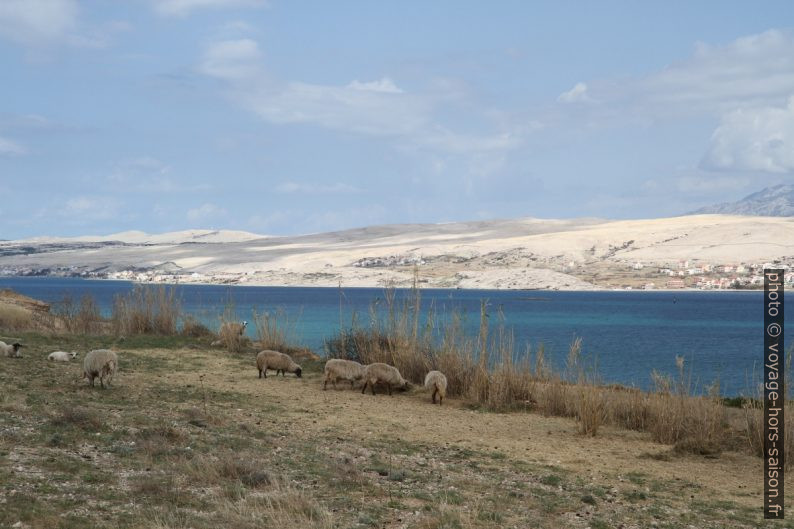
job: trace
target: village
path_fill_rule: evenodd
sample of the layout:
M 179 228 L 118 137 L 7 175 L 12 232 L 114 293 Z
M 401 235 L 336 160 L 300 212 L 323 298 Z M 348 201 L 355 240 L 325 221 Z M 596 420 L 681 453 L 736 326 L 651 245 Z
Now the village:
M 720 264 L 689 260 L 681 260 L 671 263 L 627 262 L 622 263 L 598 261 L 590 262 L 550 259 L 546 262 L 514 262 L 502 264 L 502 269 L 529 267 L 539 269 L 548 268 L 592 283 L 597 288 L 620 290 L 734 290 L 763 288 L 763 269 L 778 268 L 785 270 L 784 281 L 786 285 L 794 285 L 794 266 L 781 261 L 758 263 Z M 103 267 L 92 269 L 74 266 L 46 268 L 28 267 L 5 267 L 0 270 L 0 275 L 72 277 L 129 281 L 141 283 L 192 284 L 272 284 L 272 279 L 281 274 L 282 270 L 212 271 L 206 273 L 182 269 L 172 262 L 148 268 L 140 267 L 126 269 Z M 437 277 L 439 270 L 435 270 L 436 258 L 410 255 L 396 255 L 387 257 L 366 257 L 351 263 L 348 270 L 374 268 L 408 273 L 415 269 Z M 340 281 L 344 276 L 332 272 L 341 272 L 338 267 L 328 267 L 323 274 L 313 273 L 291 278 L 290 284 L 318 285 L 318 279 Z M 512 288 L 525 288 L 516 283 Z
M 726 264 L 697 263 L 687 260 L 680 260 L 674 265 L 659 266 L 636 262 L 630 265 L 631 270 L 641 273 L 646 270 L 652 275 L 658 277 L 658 282 L 651 281 L 644 284 L 642 289 L 649 290 L 662 288 L 667 289 L 696 289 L 703 290 L 726 289 L 762 289 L 764 282 L 763 270 L 777 268 L 785 270 L 784 280 L 786 284 L 794 284 L 794 273 L 788 265 L 781 262 Z

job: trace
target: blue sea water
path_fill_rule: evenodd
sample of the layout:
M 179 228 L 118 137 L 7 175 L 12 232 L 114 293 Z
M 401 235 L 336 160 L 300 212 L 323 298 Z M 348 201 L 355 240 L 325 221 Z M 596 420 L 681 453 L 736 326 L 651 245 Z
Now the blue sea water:
M 571 340 L 581 337 L 585 356 L 596 362 L 602 381 L 649 388 L 651 371 L 675 373 L 675 355 L 683 355 L 700 389 L 719 378 L 723 394 L 734 395 L 747 392 L 753 372 L 761 373 L 763 347 L 762 322 L 762 293 L 757 291 L 719 292 L 698 292 L 608 291 L 586 292 L 467 290 L 422 289 L 423 311 L 432 305 L 437 315 L 442 319 L 457 311 L 465 313 L 464 324 L 468 333 L 475 336 L 479 330 L 481 301 L 486 300 L 491 332 L 496 332 L 501 322 L 512 333 L 517 350 L 524 351 L 528 343 L 533 353 L 542 343 L 547 357 L 558 368 L 563 365 Z M 184 309 L 212 327 L 217 329 L 220 314 L 231 303 L 240 319 L 251 319 L 252 311 L 263 312 L 283 311 L 294 324 L 294 336 L 300 343 L 322 354 L 324 340 L 350 324 L 354 314 L 360 323 L 367 324 L 371 304 L 379 300 L 382 307 L 385 291 L 378 288 L 262 287 L 210 285 L 177 285 L 177 290 Z M 125 281 L 86 280 L 69 278 L 32 278 L 0 277 L 0 288 L 10 288 L 23 294 L 50 302 L 57 302 L 67 294 L 77 298 L 87 293 L 94 297 L 105 314 L 109 314 L 114 295 L 129 292 L 135 285 Z M 398 301 L 407 295 L 407 291 L 397 291 Z M 790 325 L 794 311 L 789 311 L 786 323 Z

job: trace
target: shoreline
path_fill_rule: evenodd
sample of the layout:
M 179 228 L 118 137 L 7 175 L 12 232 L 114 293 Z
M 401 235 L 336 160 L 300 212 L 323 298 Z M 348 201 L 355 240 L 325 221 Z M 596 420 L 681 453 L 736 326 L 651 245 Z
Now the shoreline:
M 257 287 L 266 288 L 302 288 L 349 289 L 384 289 L 389 287 L 385 285 L 343 285 L 291 284 L 272 284 L 253 282 L 221 282 L 189 281 L 185 282 L 173 281 L 141 281 L 129 279 L 104 278 L 98 277 L 58 276 L 38 275 L 34 276 L 20 275 L 0 275 L 0 280 L 9 279 L 58 279 L 115 282 L 124 282 L 136 285 L 197 286 Z M 643 289 L 631 289 L 603 287 L 596 285 L 589 289 L 563 288 L 490 288 L 453 287 L 443 286 L 424 286 L 420 283 L 419 290 L 473 291 L 524 292 L 643 292 L 660 292 L 763 292 L 763 288 L 753 289 L 710 289 L 688 288 L 675 289 L 665 288 Z M 410 289 L 411 286 L 393 285 L 397 289 Z

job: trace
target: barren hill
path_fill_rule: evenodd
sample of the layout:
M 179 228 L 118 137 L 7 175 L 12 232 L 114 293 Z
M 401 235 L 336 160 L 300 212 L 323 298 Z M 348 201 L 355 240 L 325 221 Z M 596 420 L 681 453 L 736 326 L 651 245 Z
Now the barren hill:
M 615 221 L 596 219 L 553 220 L 532 218 L 443 224 L 385 225 L 334 232 L 285 237 L 259 236 L 249 233 L 199 230 L 158 235 L 135 232 L 104 237 L 52 238 L 0 242 L 0 273 L 26 275 L 76 275 L 162 281 L 236 283 L 267 285 L 379 286 L 391 281 L 407 285 L 417 268 L 420 280 L 429 287 L 583 289 L 602 287 L 641 286 L 651 281 L 663 287 L 668 277 L 659 270 L 706 265 L 748 265 L 761 265 L 766 262 L 794 263 L 794 218 L 700 215 L 658 219 Z

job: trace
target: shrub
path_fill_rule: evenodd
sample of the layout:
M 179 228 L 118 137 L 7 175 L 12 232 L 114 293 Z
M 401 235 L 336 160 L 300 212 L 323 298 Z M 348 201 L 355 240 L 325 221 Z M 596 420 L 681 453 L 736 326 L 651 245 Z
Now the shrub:
M 111 319 L 113 328 L 116 335 L 138 335 L 142 334 L 173 335 L 178 334 L 178 324 L 181 314 L 181 303 L 177 296 L 175 287 L 136 285 L 131 292 L 125 295 L 117 295 L 114 299 Z
M 92 296 L 86 294 L 81 297 L 79 302 L 75 301 L 72 296 L 67 294 L 56 304 L 53 311 L 55 315 L 61 318 L 67 331 L 71 333 L 86 334 L 98 334 L 102 327 L 102 320 L 98 306 L 95 300 Z

